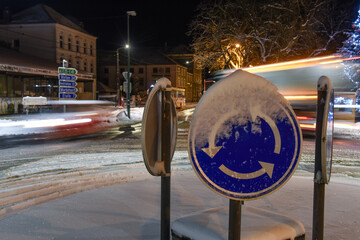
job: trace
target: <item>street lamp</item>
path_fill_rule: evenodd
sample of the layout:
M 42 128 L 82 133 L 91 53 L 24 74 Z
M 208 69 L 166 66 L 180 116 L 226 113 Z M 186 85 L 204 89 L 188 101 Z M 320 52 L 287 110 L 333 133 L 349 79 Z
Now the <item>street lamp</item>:
M 116 105 L 117 106 L 119 106 L 120 100 L 120 83 L 119 66 L 119 49 L 121 48 L 117 48 L 116 53 L 116 76 L 117 88 Z
M 127 80 L 127 109 L 128 117 L 130 120 L 130 37 L 129 24 L 129 20 L 130 16 L 136 16 L 136 12 L 134 11 L 127 11 L 127 35 L 128 39 L 127 43 L 128 47 L 128 63 Z

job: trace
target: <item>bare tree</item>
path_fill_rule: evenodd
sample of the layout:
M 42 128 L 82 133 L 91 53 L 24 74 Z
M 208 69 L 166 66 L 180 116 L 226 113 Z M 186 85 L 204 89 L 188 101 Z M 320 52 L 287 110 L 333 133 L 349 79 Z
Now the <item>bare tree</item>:
M 335 50 L 344 39 L 345 26 L 349 23 L 346 12 L 347 8 L 341 5 L 339 0 L 282 0 L 272 1 L 260 0 L 256 1 L 248 0 L 216 0 L 211 2 L 207 1 L 200 4 L 197 9 L 198 13 L 190 25 L 188 34 L 193 37 L 193 47 L 196 55 L 195 59 L 202 66 L 211 69 L 222 69 L 269 63 L 303 57 L 308 57 L 337 51 Z

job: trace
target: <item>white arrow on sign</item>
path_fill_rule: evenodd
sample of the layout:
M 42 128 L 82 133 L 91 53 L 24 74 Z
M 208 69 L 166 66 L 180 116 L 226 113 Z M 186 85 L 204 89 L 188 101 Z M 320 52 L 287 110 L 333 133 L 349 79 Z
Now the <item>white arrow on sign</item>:
M 266 172 L 271 179 L 272 177 L 274 165 L 274 164 L 269 163 L 260 161 L 258 161 L 262 167 L 261 169 L 254 172 L 248 173 L 240 173 L 233 171 L 229 169 L 224 165 L 223 164 L 218 168 L 226 174 L 232 177 L 239 179 L 250 179 L 258 177 L 264 174 Z
M 219 169 L 229 176 L 239 179 L 248 179 L 255 178 L 264 174 L 267 173 L 271 179 L 273 172 L 274 164 L 265 162 L 259 161 L 259 163 L 262 167 L 261 169 L 254 172 L 248 173 L 239 173 L 229 169 L 224 165 L 220 165 Z M 238 115 L 238 111 L 234 111 L 226 114 L 222 116 L 222 118 L 218 121 L 216 123 L 212 129 L 209 136 L 209 148 L 201 148 L 209 157 L 213 158 L 218 153 L 222 146 L 216 146 L 215 141 L 217 132 L 224 122 L 232 117 Z M 250 106 L 250 114 L 253 122 L 255 122 L 256 118 L 259 117 L 265 120 L 272 130 L 275 140 L 274 153 L 280 154 L 281 144 L 281 139 L 279 131 L 274 121 L 267 115 L 260 110 L 260 107 L 256 107 Z

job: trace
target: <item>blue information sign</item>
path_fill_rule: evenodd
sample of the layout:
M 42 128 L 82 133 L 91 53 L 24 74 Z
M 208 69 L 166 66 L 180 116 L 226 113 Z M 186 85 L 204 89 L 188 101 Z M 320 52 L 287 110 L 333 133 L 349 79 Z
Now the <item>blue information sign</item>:
M 58 77 L 59 80 L 69 80 L 73 81 L 77 80 L 77 77 L 75 75 L 71 75 L 59 74 Z
M 77 88 L 73 87 L 60 87 L 59 90 L 60 92 L 67 93 L 73 93 L 77 92 Z
M 59 83 L 60 86 L 73 86 L 73 87 L 77 85 L 78 84 L 74 81 L 70 81 L 60 80 Z
M 69 98 L 73 99 L 77 97 L 78 96 L 74 93 L 60 93 L 60 98 Z
M 228 77 L 218 82 L 207 91 L 198 104 L 194 113 L 189 133 L 188 149 L 192 165 L 199 178 L 214 191 L 223 196 L 238 200 L 248 200 L 260 198 L 283 186 L 292 175 L 298 164 L 301 155 L 302 135 L 295 114 L 288 103 L 273 84 L 261 77 L 242 71 L 238 71 Z

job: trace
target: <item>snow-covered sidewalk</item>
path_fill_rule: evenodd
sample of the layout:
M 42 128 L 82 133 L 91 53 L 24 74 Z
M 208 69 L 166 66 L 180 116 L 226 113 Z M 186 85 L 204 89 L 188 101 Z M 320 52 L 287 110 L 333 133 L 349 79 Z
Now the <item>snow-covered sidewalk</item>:
M 151 176 L 145 180 L 115 185 L 78 193 L 30 208 L 0 221 L 1 239 L 21 240 L 34 239 L 159 239 L 160 229 L 160 178 Z M 326 188 L 325 239 L 329 240 L 350 239 L 358 239 L 360 234 L 359 230 L 360 212 L 360 187 L 357 181 L 353 182 L 333 178 Z M 272 211 L 298 220 L 303 223 L 306 231 L 306 239 L 311 239 L 312 217 L 313 185 L 312 176 L 294 176 L 285 186 L 278 191 L 262 199 L 245 202 L 245 207 L 250 206 Z M 214 193 L 201 183 L 192 170 L 175 170 L 172 175 L 171 182 L 171 221 L 173 222 L 180 217 L 186 216 L 195 212 L 221 207 L 228 207 L 228 200 Z M 226 228 L 218 234 L 227 236 Z

